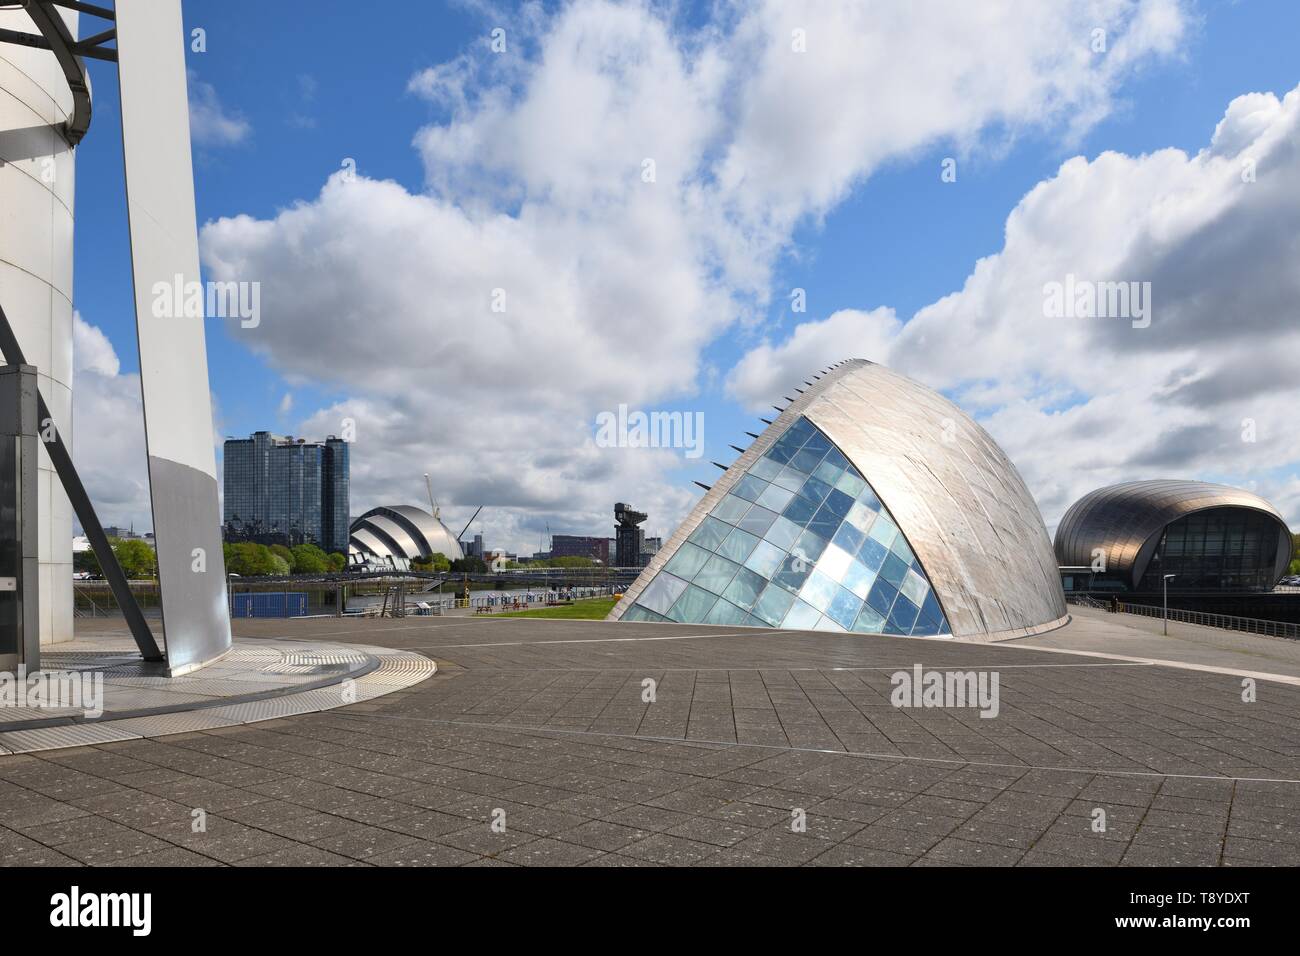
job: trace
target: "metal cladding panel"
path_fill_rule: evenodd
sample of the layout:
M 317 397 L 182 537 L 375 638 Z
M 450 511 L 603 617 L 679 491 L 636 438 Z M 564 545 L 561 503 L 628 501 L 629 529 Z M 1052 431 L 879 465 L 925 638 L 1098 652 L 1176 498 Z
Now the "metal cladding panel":
M 392 556 L 392 551 L 389 545 L 378 537 L 367 527 L 360 527 L 354 526 L 351 536 L 351 544 L 364 553 L 374 554 L 379 557 L 385 557 Z
M 778 418 L 714 484 L 613 610 L 609 618 L 620 619 L 715 506 L 794 422 L 806 416 L 864 476 L 891 514 L 925 570 L 954 636 L 974 640 L 1002 640 L 1048 630 L 1065 622 L 1067 614 L 1052 547 L 1036 505 L 1014 466 L 983 428 L 943 396 L 881 366 L 857 359 L 836 365 L 782 411 Z
M 372 515 L 364 520 L 364 526 L 370 530 L 382 539 L 391 542 L 396 548 L 396 554 L 410 559 L 420 556 L 421 548 L 402 525 L 393 519 L 383 515 Z
M 224 653 L 232 644 L 227 609 L 203 314 L 187 315 L 177 298 L 200 282 L 184 49 L 184 31 L 179 0 L 117 0 L 116 23 L 125 168 L 143 400 L 167 658 L 173 670 L 195 667 Z
M 366 512 L 352 523 L 350 534 L 355 537 L 363 529 L 376 530 L 391 537 L 401 548 L 406 557 L 412 558 L 441 553 L 450 560 L 464 558 L 463 552 L 453 533 L 436 517 L 414 506 L 380 506 Z M 392 549 L 386 546 L 383 552 L 373 552 L 382 556 Z
M 1055 552 L 1060 565 L 1091 566 L 1097 549 L 1104 555 L 1107 573 L 1127 575 L 1134 587 L 1141 580 L 1164 528 L 1177 519 L 1207 509 L 1237 507 L 1262 512 L 1278 520 L 1279 540 L 1274 572 L 1278 579 L 1284 574 L 1291 555 L 1290 532 L 1284 518 L 1270 502 L 1248 491 L 1214 483 L 1174 479 L 1159 479 L 1120 483 L 1090 492 L 1069 507 L 1056 530 Z

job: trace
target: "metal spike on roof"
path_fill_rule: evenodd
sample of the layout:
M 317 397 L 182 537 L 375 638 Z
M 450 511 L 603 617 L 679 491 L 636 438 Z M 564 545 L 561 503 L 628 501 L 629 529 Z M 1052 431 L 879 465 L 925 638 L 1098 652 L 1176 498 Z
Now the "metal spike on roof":
M 752 438 L 756 439 L 760 437 L 759 435 L 751 432 L 746 431 L 745 434 Z
M 694 481 L 693 483 L 704 489 L 706 492 L 711 490 L 711 486 L 698 481 Z
M 747 450 L 733 444 L 728 447 L 730 447 L 739 453 L 743 454 Z
M 711 461 L 712 464 L 725 472 L 727 470 L 728 466 L 722 464 L 715 461 Z
M 774 405 L 772 407 L 779 413 L 781 413 L 785 410 L 778 406 Z
M 773 424 L 772 420 L 770 420 L 760 417 L 760 421 L 761 421 L 768 425 L 772 425 Z

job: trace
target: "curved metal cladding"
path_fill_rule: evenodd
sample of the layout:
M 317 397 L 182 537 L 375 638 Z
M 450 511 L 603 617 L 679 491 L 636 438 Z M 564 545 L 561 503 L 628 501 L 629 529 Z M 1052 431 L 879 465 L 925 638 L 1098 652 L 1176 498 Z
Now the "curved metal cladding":
M 1275 579 L 1284 575 L 1291 555 L 1290 532 L 1284 518 L 1270 502 L 1248 491 L 1208 482 L 1168 479 L 1125 482 L 1095 490 L 1075 502 L 1066 512 L 1057 529 L 1054 546 L 1057 559 L 1062 566 L 1092 566 L 1096 549 L 1102 551 L 1107 574 L 1127 576 L 1131 587 L 1136 587 L 1152 558 L 1166 525 L 1197 511 L 1229 507 L 1249 509 L 1269 515 L 1277 521 L 1279 529 L 1278 551 L 1275 560 Z
M 0 300 L 28 362 L 37 368 L 40 391 L 65 442 L 71 447 L 73 438 L 72 404 L 73 268 L 75 153 L 59 132 L 74 112 L 73 95 L 56 59 L 49 50 L 0 43 Z M 73 509 L 43 444 L 38 453 L 37 478 L 38 517 L 39 631 L 41 645 L 74 639 L 72 565 Z M 28 34 L 35 32 L 28 10 L 7 4 L 0 12 L 0 28 Z M 51 13 L 62 17 L 75 37 L 79 14 L 65 10 Z
M 723 596 L 702 618 L 708 622 L 915 635 L 947 635 L 977 641 L 997 641 L 1041 632 L 1065 624 L 1067 614 L 1052 547 L 1034 501 L 1015 468 L 988 434 L 954 404 L 933 391 L 879 365 L 851 359 L 820 375 L 715 483 L 610 614 L 610 619 L 695 621 L 708 592 Z M 723 559 L 742 565 L 725 585 Z M 777 565 L 773 547 L 787 558 Z
M 372 509 L 352 522 L 350 531 L 351 547 L 358 552 L 373 554 L 380 557 L 393 556 L 408 560 L 440 553 L 452 560 L 463 558 L 463 552 L 453 533 L 436 517 L 414 506 L 381 506 Z

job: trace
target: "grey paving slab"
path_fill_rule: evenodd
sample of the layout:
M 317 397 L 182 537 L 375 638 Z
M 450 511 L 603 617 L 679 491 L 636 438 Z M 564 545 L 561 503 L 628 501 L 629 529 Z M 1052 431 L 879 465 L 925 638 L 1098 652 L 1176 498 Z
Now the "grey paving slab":
M 438 675 L 407 690 L 329 711 L 72 749 L 0 757 L 0 863 L 176 865 L 591 865 L 812 866 L 995 865 L 1297 865 L 1300 853 L 1300 687 L 1275 681 L 1245 705 L 1235 675 L 1077 656 L 1054 650 L 809 633 L 517 619 L 409 619 L 393 621 L 238 621 L 244 639 L 313 640 L 414 652 L 437 661 Z M 962 708 L 894 708 L 890 675 L 919 663 L 928 669 L 997 672 L 1001 712 L 992 720 Z M 192 832 L 194 810 L 206 813 L 207 832 Z M 489 827 L 495 810 L 505 810 L 505 834 Z M 1091 828 L 1096 808 L 1106 812 L 1105 832 Z M 646 678 L 655 681 L 654 703 L 641 697 Z M 790 826 L 800 811 L 807 829 Z

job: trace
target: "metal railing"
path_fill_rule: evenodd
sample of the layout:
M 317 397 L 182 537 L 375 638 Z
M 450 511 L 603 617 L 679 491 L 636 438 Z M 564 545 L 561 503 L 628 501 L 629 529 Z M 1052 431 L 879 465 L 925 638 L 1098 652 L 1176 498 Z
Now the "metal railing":
M 1168 621 L 1291 639 L 1300 639 L 1300 624 L 1173 608 L 1168 608 Z M 1118 604 L 1118 611 L 1158 619 L 1165 618 L 1165 611 L 1162 607 L 1129 603 L 1121 600 Z M 1071 603 L 1108 610 L 1110 605 L 1085 596 L 1072 596 L 1066 599 Z

